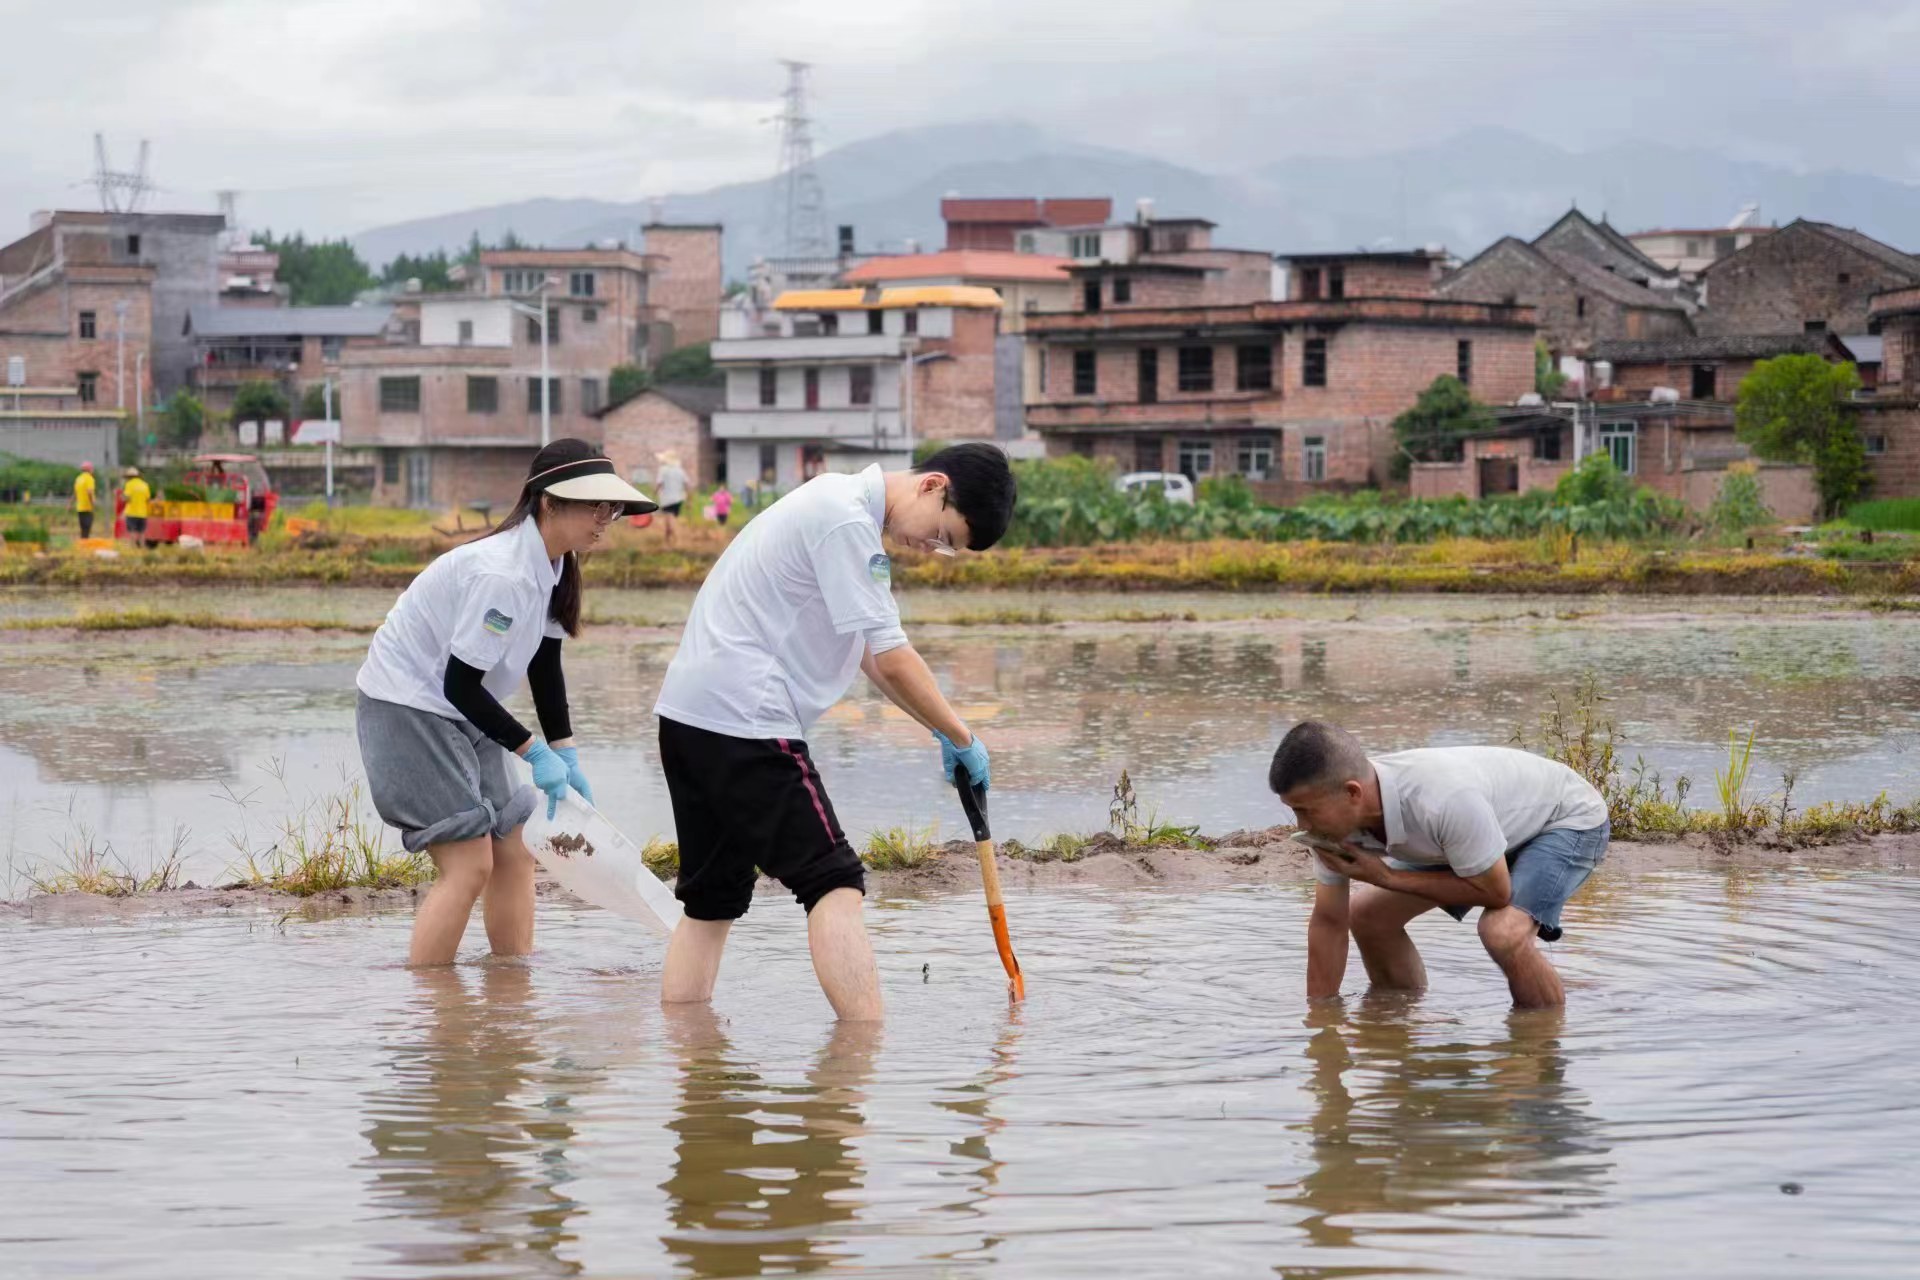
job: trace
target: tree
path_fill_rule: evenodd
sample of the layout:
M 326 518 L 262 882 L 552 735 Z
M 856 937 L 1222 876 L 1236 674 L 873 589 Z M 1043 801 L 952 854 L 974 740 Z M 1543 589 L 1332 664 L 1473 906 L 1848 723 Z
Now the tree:
M 302 420 L 324 420 L 328 413 L 327 398 L 323 384 L 309 384 L 302 390 L 297 416 Z
M 1586 506 L 1619 502 L 1632 498 L 1636 487 L 1631 478 L 1616 467 L 1609 452 L 1602 450 L 1588 455 L 1580 464 L 1562 476 L 1555 487 L 1554 504 L 1560 506 Z
M 290 415 L 290 406 L 287 396 L 276 384 L 262 380 L 252 380 L 243 383 L 238 387 L 231 416 L 233 422 L 261 422 L 273 420 L 286 421 Z
M 1551 351 L 1543 340 L 1535 339 L 1535 391 L 1545 399 L 1552 400 L 1562 392 L 1568 379 L 1566 375 L 1558 371 Z
M 1863 492 L 1868 482 L 1864 445 L 1848 402 L 1861 383 L 1853 363 L 1831 363 L 1816 354 L 1790 354 L 1758 362 L 1739 386 L 1735 415 L 1736 435 L 1764 460 L 1812 464 L 1824 514 L 1832 516 Z
M 202 403 L 190 393 L 183 389 L 175 392 L 158 407 L 160 436 L 169 445 L 179 448 L 192 448 L 198 445 L 206 424 L 206 412 Z
M 655 381 L 666 383 L 691 383 L 715 381 L 717 377 L 712 361 L 709 344 L 701 343 L 676 348 L 661 359 L 654 372 Z
M 614 367 L 610 373 L 608 388 L 609 407 L 618 406 L 647 390 L 652 381 L 647 371 L 635 364 L 624 363 Z
M 381 273 L 380 282 L 389 286 L 404 286 L 409 280 L 418 279 L 424 292 L 450 292 L 456 288 L 451 273 L 457 261 L 448 257 L 444 250 L 436 250 L 432 253 L 418 256 L 402 253 L 389 262 Z
M 288 285 L 291 305 L 344 305 L 352 303 L 361 292 L 373 287 L 376 282 L 370 271 L 347 240 L 309 242 L 299 232 L 286 239 L 276 240 L 270 231 L 260 237 L 262 246 L 279 255 L 278 279 Z
M 1462 455 L 1461 442 L 1468 435 L 1491 428 L 1495 422 L 1488 407 L 1474 400 L 1468 388 L 1454 376 L 1445 374 L 1438 376 L 1411 407 L 1393 420 L 1392 427 L 1400 447 L 1394 466 L 1395 477 L 1405 478 L 1410 461 L 1459 461 Z
M 1724 536 L 1737 537 L 1756 527 L 1768 524 L 1773 520 L 1773 513 L 1766 504 L 1755 464 L 1741 461 L 1729 467 L 1706 514 L 1707 525 Z

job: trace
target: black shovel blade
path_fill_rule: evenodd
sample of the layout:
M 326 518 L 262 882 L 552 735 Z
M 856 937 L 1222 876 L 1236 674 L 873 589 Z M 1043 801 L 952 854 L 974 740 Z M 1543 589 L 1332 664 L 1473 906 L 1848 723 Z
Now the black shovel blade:
M 976 841 L 986 841 L 991 839 L 987 811 L 987 795 L 985 787 L 975 787 L 965 766 L 956 763 L 954 782 Z

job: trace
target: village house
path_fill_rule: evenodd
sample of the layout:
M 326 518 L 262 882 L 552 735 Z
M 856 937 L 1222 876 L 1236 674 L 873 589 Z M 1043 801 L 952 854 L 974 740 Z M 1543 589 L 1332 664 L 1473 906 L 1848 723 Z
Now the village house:
M 713 418 L 725 405 L 726 389 L 723 384 L 659 383 L 618 405 L 602 410 L 599 415 L 603 449 L 625 478 L 652 494 L 664 455 L 674 454 L 695 488 L 708 488 L 726 481 L 724 458 L 713 436 Z
M 1871 497 L 1920 497 L 1920 284 L 1881 292 L 1869 301 L 1869 322 L 1877 328 L 1884 353 L 1874 394 L 1858 403 L 1860 429 L 1865 445 L 1873 485 Z
M 725 453 L 724 473 L 731 488 L 783 493 L 825 471 L 857 471 L 872 463 L 905 466 L 917 442 L 989 439 L 995 437 L 996 344 L 1003 300 L 991 289 L 960 286 L 797 291 L 780 296 L 764 316 L 738 311 L 723 314 L 723 337 L 712 346 L 713 364 L 726 375 L 726 407 L 712 416 L 712 436 Z
M 1018 247 L 1019 233 L 1050 227 L 1100 225 L 1112 217 L 1112 200 L 1107 198 L 998 198 L 949 197 L 941 201 L 941 214 L 946 226 L 946 250 L 1014 252 Z
M 1598 340 L 1668 338 L 1693 332 L 1691 295 L 1682 289 L 1679 275 L 1649 258 L 1616 230 L 1572 210 L 1530 243 L 1508 235 L 1442 279 L 1434 289 L 1439 297 L 1498 301 L 1532 307 L 1539 318 L 1540 336 L 1555 361 L 1579 361 Z
M 196 308 L 189 313 L 185 333 L 192 342 L 196 360 L 187 385 L 209 411 L 222 417 L 231 411 L 239 387 L 251 381 L 273 383 L 296 408 L 306 387 L 339 379 L 347 349 L 385 346 L 387 330 L 396 313 L 392 306 L 325 306 L 299 307 L 223 306 Z
M 1674 272 L 1685 282 L 1695 282 L 1708 266 L 1746 247 L 1760 237 L 1773 231 L 1772 227 L 1735 224 L 1723 227 L 1692 229 L 1656 229 L 1628 234 L 1627 238 L 1639 252 L 1666 270 Z
M 1441 374 L 1459 376 L 1481 400 L 1505 405 L 1532 390 L 1534 316 L 1526 306 L 1421 296 L 1435 265 L 1426 253 L 1378 254 L 1289 256 L 1289 295 L 1285 300 L 1187 301 L 1145 306 L 1128 298 L 1113 302 L 1110 278 L 1096 309 L 1087 293 L 1070 314 L 1029 316 L 1028 339 L 1042 348 L 1042 395 L 1028 406 L 1028 423 L 1046 438 L 1049 455 L 1077 454 L 1113 460 L 1122 471 L 1178 471 L 1198 480 L 1217 475 L 1245 476 L 1268 499 L 1291 502 L 1316 492 L 1386 484 L 1395 447 L 1389 423 Z M 1190 300 L 1239 278 L 1248 293 L 1254 273 L 1228 270 L 1213 280 L 1182 276 Z M 1326 296 L 1336 280 L 1341 297 Z
M 1869 305 L 1876 294 L 1920 285 L 1920 260 L 1855 230 L 1806 219 L 1798 219 L 1706 267 L 1701 278 L 1706 308 L 1698 320 L 1701 332 L 1720 334 L 1772 334 L 1804 332 L 1864 335 L 1876 332 Z

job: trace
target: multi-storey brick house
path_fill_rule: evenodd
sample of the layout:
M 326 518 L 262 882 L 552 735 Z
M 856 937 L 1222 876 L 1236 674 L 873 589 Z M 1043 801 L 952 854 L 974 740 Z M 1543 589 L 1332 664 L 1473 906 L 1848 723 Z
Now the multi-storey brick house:
M 296 407 L 305 388 L 340 378 L 347 349 L 386 345 L 387 331 L 397 313 L 393 306 L 354 306 L 276 307 L 225 305 L 191 310 L 185 331 L 197 354 L 188 386 L 210 411 L 223 415 L 230 411 L 240 385 L 260 380 L 277 385 Z
M 217 261 L 224 220 L 220 215 L 62 212 L 40 215 L 32 233 L 0 249 L 0 369 L 14 356 L 22 360 L 31 385 L 76 389 L 82 403 L 132 411 L 186 384 L 195 357 L 183 330 L 191 308 L 212 305 L 219 291 Z
M 1701 275 L 1706 307 L 1699 320 L 1701 331 L 1722 334 L 1763 334 L 1825 332 L 1847 335 L 1872 332 L 1871 300 L 1876 294 L 1920 285 L 1920 260 L 1855 230 L 1801 218 L 1712 263 Z
M 1112 217 L 1112 200 L 1105 198 L 982 198 L 948 197 L 941 202 L 941 213 L 946 226 L 946 250 L 1015 251 L 1019 233 L 1049 227 L 1099 225 Z
M 666 344 L 672 348 L 712 342 L 719 334 L 719 312 L 725 287 L 722 259 L 722 228 L 716 224 L 653 224 L 642 227 L 643 245 L 650 267 L 648 300 L 662 312 L 670 330 Z
M 1882 360 L 1875 394 L 1859 403 L 1859 425 L 1865 443 L 1873 485 L 1872 497 L 1920 497 L 1920 284 L 1883 292 L 1870 299 L 1869 320 L 1878 330 L 1882 343 Z
M 725 385 L 665 383 L 657 385 L 601 413 L 604 450 L 623 476 L 652 494 L 664 455 L 674 454 L 696 489 L 724 482 L 724 458 L 713 437 L 713 416 L 725 407 Z
M 1431 263 L 1412 254 L 1393 264 L 1375 254 L 1293 257 L 1292 282 L 1301 291 L 1308 270 L 1355 281 L 1379 271 L 1385 296 L 1359 297 L 1343 284 L 1343 296 L 1146 307 L 1128 302 L 1029 318 L 1029 340 L 1042 348 L 1042 396 L 1028 406 L 1028 424 L 1046 438 L 1048 453 L 1106 457 L 1125 470 L 1181 471 L 1196 479 L 1225 474 L 1244 475 L 1270 497 L 1288 502 L 1320 489 L 1374 487 L 1387 481 L 1394 448 L 1390 425 L 1440 373 L 1460 376 L 1480 400 L 1506 404 L 1532 389 L 1534 316 L 1525 306 L 1416 296 L 1413 280 L 1431 270 Z
M 762 317 L 731 311 L 723 315 L 723 337 L 712 346 L 714 364 L 727 378 L 726 406 L 712 416 L 712 436 L 725 453 L 725 476 L 730 487 L 784 492 L 824 471 L 855 471 L 873 463 L 903 466 L 918 442 L 993 438 L 995 434 L 996 344 L 1002 301 L 994 291 L 977 286 L 805 291 L 783 294 Z

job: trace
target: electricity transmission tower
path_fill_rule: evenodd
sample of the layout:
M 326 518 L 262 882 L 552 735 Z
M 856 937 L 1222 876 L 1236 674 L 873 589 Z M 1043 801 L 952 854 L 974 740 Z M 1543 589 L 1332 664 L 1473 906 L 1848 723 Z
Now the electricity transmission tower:
M 806 81 L 810 63 L 782 59 L 789 75 L 782 114 L 774 118 L 780 127 L 780 158 L 773 190 L 774 209 L 769 226 L 782 237 L 782 254 L 788 257 L 826 257 L 832 252 L 827 233 L 824 194 L 814 162 L 812 124 L 806 104 Z
M 104 135 L 97 131 L 94 138 L 95 170 L 92 181 L 98 192 L 101 210 L 105 212 L 137 212 L 155 188 L 148 177 L 150 141 L 143 139 L 140 144 L 136 168 L 131 171 L 116 171 L 110 166 Z

